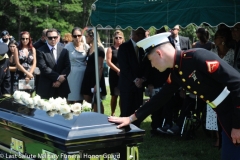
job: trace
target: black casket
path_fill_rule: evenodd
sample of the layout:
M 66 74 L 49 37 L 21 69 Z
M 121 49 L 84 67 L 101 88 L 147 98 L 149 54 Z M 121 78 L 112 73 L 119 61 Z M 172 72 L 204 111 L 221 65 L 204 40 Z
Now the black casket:
M 112 159 L 116 160 L 139 159 L 138 147 L 137 144 L 143 141 L 143 137 L 146 131 L 140 129 L 133 125 L 121 129 L 117 129 L 115 124 L 108 122 L 107 116 L 102 114 L 91 112 L 84 112 L 77 116 L 73 116 L 72 119 L 66 119 L 61 115 L 55 115 L 54 117 L 50 117 L 47 112 L 39 109 L 32 109 L 16 102 L 12 99 L 1 101 L 0 106 L 0 121 L 1 125 L 0 140 L 0 151 L 1 149 L 0 159 L 6 158 L 7 159 L 15 159 L 19 158 L 24 159 L 40 159 L 44 160 L 55 159 L 73 160 L 92 159 Z

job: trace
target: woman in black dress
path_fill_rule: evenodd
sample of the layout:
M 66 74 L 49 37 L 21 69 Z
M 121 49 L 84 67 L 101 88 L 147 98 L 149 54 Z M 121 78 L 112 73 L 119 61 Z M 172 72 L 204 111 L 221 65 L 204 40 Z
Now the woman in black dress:
M 15 40 L 11 40 L 8 45 L 9 49 L 8 53 L 9 59 L 9 66 L 11 77 L 11 94 L 13 94 L 16 89 L 17 91 L 17 88 L 14 88 L 13 90 L 14 82 L 14 75 L 17 69 L 14 58 L 14 55 L 15 51 L 17 55 L 18 51 L 18 44 Z
M 96 91 L 96 86 L 95 67 L 95 62 L 94 53 L 95 55 L 94 46 L 94 33 L 92 29 L 88 30 L 86 36 L 85 35 L 87 44 L 89 44 L 90 47 L 87 53 L 86 62 L 87 64 L 86 69 L 84 75 L 83 81 L 82 83 L 81 94 L 83 94 L 84 100 L 85 100 L 89 103 L 92 103 L 93 96 L 95 95 Z M 100 90 L 101 96 L 106 96 L 106 91 L 105 80 L 103 74 L 103 63 L 105 56 L 104 48 L 102 45 L 98 34 L 97 33 L 98 57 L 99 79 L 100 79 Z M 93 108 L 94 112 L 97 112 L 96 98 L 94 96 L 94 101 Z M 101 113 L 104 113 L 104 110 L 102 102 L 101 103 Z
M 113 39 L 113 46 L 109 47 L 107 51 L 106 58 L 107 65 L 110 67 L 109 74 L 109 80 L 111 99 L 111 116 L 114 116 L 117 103 L 118 95 L 119 97 L 120 92 L 118 88 L 118 81 L 120 73 L 120 70 L 117 58 L 118 50 L 119 46 L 125 41 L 123 32 L 119 30 L 117 30 L 114 32 Z M 120 99 L 119 101 L 119 107 L 120 105 Z

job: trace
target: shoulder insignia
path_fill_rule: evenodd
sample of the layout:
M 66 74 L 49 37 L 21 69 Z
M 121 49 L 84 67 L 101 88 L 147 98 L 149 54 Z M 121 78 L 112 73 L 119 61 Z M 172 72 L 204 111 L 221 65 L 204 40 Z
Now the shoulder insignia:
M 168 77 L 167 82 L 169 84 L 171 84 L 171 72 Z
M 208 70 L 209 73 L 213 73 L 217 70 L 219 66 L 219 62 L 215 60 L 213 61 L 206 61 L 207 66 Z

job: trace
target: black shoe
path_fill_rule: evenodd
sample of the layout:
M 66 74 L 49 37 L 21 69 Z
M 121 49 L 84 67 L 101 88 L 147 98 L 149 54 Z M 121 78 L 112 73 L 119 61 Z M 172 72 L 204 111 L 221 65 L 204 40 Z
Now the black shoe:
M 170 125 L 166 124 L 168 125 L 166 125 L 163 127 L 161 127 L 157 128 L 157 131 L 163 133 L 168 133 L 167 130 L 170 129 Z
M 169 129 L 166 131 L 170 134 L 171 134 L 175 135 L 180 134 L 180 128 L 176 125 L 173 126 Z

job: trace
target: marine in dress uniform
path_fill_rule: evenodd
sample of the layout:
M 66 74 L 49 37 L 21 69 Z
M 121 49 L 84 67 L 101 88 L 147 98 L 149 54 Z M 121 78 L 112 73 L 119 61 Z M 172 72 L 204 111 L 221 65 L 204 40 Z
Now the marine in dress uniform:
M 0 71 L 0 97 L 4 97 L 2 96 L 8 97 L 10 96 L 11 84 L 11 77 L 9 67 L 9 59 L 7 54 L 8 50 L 8 46 L 5 44 L 4 43 L 0 43 L 0 68 L 1 66 Z
M 197 49 L 192 49 L 184 51 L 177 51 L 171 46 L 167 37 L 171 33 L 163 33 L 145 39 L 137 43 L 137 45 L 145 50 L 146 54 L 151 62 L 153 67 L 155 67 L 162 72 L 167 68 L 172 68 L 166 84 L 162 88 L 160 92 L 153 97 L 133 114 L 129 117 L 118 118 L 116 117 L 109 117 L 109 121 L 121 124 L 117 127 L 121 127 L 127 125 L 137 119 L 141 121 L 160 107 L 165 105 L 175 91 L 176 92 L 181 85 L 186 90 L 196 95 L 210 105 L 216 112 L 223 130 L 222 137 L 222 152 L 221 156 L 222 160 L 240 160 L 240 80 L 240 74 L 233 68 L 215 54 L 207 50 L 199 48 Z M 156 61 L 157 56 L 161 57 Z

